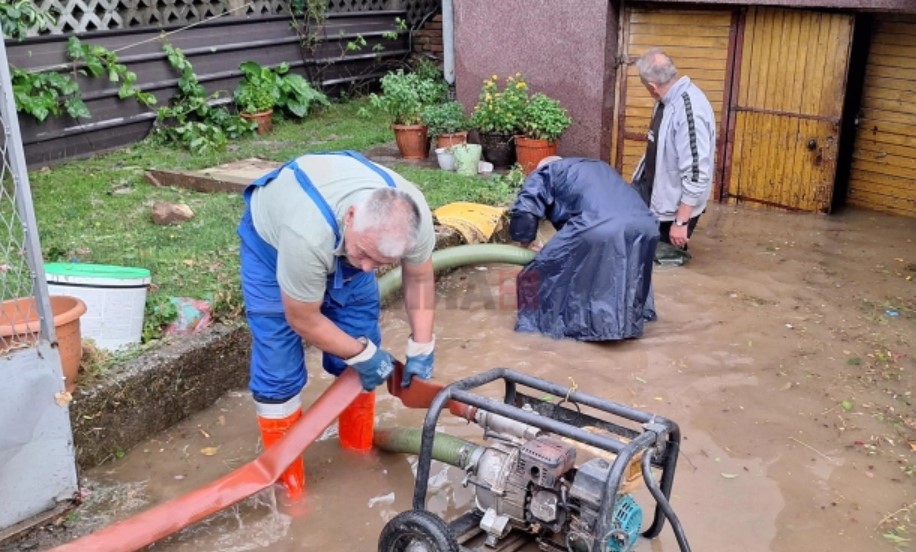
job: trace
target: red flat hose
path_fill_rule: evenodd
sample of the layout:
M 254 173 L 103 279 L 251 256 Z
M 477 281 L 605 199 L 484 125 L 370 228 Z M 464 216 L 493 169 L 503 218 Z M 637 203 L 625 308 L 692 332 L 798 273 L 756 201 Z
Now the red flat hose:
M 253 461 L 205 486 L 179 497 L 172 499 L 115 524 L 53 549 L 57 552 L 122 552 L 138 550 L 247 498 L 273 485 L 289 465 L 336 420 L 347 406 L 355 400 L 362 390 L 356 371 L 348 368 L 310 407 L 284 437 Z

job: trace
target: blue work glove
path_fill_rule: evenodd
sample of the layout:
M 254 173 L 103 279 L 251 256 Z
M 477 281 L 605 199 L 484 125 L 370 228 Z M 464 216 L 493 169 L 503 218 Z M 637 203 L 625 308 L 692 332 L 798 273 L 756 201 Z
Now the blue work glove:
M 408 338 L 406 350 L 406 362 L 401 383 L 401 387 L 409 387 L 413 375 L 425 380 L 431 378 L 433 370 L 434 360 L 435 336 L 429 343 L 418 343 L 412 340 L 412 336 Z
M 371 391 L 383 383 L 393 371 L 395 360 L 391 354 L 379 348 L 364 336 L 358 340 L 366 346 L 361 353 L 345 361 L 347 365 L 351 366 L 356 370 L 365 391 Z

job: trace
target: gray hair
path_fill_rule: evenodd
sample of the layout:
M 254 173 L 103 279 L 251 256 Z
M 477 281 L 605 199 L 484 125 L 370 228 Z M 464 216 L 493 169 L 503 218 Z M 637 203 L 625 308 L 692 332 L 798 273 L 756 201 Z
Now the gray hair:
M 636 63 L 636 67 L 640 74 L 640 78 L 647 82 L 659 85 L 663 85 L 671 81 L 677 75 L 677 69 L 670 57 L 658 48 L 653 48 L 648 51 L 639 58 Z
M 554 161 L 561 160 L 563 157 L 556 155 L 552 155 L 544 158 L 539 161 L 536 167 L 538 169 Z
M 400 259 L 416 243 L 419 234 L 421 217 L 418 205 L 409 194 L 396 188 L 387 187 L 374 190 L 357 205 L 353 220 L 354 229 L 360 232 L 373 232 L 378 238 L 377 248 L 379 253 L 387 258 Z

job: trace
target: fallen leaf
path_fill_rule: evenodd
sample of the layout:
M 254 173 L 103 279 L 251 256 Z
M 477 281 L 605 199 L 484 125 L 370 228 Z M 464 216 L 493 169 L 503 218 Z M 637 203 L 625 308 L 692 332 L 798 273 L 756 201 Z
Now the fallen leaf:
M 638 376 L 635 376 L 635 379 L 639 382 L 644 384 L 648 383 L 644 379 Z
M 208 439 L 212 436 L 209 436 L 211 435 L 201 428 L 199 428 L 199 432 L 206 438 Z
M 909 444 L 911 448 L 912 451 L 916 452 L 916 442 L 909 442 Z
M 882 537 L 890 542 L 897 543 L 903 543 L 908 542 L 911 540 L 900 536 L 893 533 L 888 532 L 883 534 Z
M 855 405 L 854 404 L 851 400 L 844 400 L 841 404 L 842 408 L 847 411 L 849 411 L 853 409 Z
M 58 406 L 63 407 L 69 405 L 72 400 L 72 395 L 68 392 L 64 391 L 55 393 L 55 401 Z
M 212 456 L 217 454 L 219 449 L 219 447 L 205 447 L 200 450 L 201 453 L 206 456 Z
M 740 476 L 738 475 L 740 474 L 736 474 L 726 473 L 722 472 L 721 475 L 723 478 L 730 479 L 734 479 Z

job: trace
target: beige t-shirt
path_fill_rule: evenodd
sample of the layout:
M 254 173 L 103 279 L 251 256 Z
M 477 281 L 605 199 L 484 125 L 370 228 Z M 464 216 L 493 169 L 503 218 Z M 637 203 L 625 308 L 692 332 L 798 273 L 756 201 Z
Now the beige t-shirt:
M 328 275 L 336 270 L 338 256 L 344 256 L 343 246 L 336 250 L 334 232 L 317 206 L 301 187 L 291 169 L 285 167 L 274 180 L 265 186 L 256 188 L 251 199 L 251 210 L 254 226 L 260 237 L 278 250 L 277 277 L 281 289 L 292 298 L 306 302 L 314 302 L 324 299 Z M 297 159 L 298 164 L 334 212 L 340 233 L 344 228 L 343 220 L 349 207 L 360 202 L 370 191 L 387 185 L 381 176 L 358 160 L 341 155 L 316 155 L 303 155 Z M 376 164 L 382 170 L 391 176 L 397 188 L 409 194 L 419 207 L 421 218 L 420 230 L 416 244 L 406 252 L 403 262 L 419 264 L 429 259 L 434 248 L 435 238 L 431 212 L 422 193 L 411 183 L 393 171 Z

